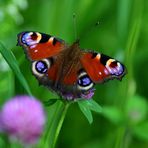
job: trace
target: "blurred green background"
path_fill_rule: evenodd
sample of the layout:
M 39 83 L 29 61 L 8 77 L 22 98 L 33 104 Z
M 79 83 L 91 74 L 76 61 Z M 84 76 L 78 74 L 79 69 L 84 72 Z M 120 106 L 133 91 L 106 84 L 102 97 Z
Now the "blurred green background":
M 61 0 L 0 0 L 0 40 L 7 48 L 13 52 L 19 64 L 20 68 L 30 87 L 33 95 L 43 101 L 56 97 L 56 95 L 50 92 L 42 86 L 39 86 L 37 80 L 31 75 L 30 64 L 25 57 L 22 48 L 16 46 L 17 40 L 17 34 L 22 31 L 37 31 L 47 33 L 64 39 L 67 43 L 72 44 L 75 40 L 74 24 L 73 13 L 76 17 L 76 26 L 77 33 L 80 38 L 80 47 L 83 49 L 92 49 L 115 58 L 124 63 L 128 72 L 121 82 L 116 80 L 103 84 L 96 85 L 96 92 L 93 98 L 95 100 L 103 107 L 103 112 L 99 114 L 94 113 L 94 122 L 90 125 L 79 109 L 76 103 L 72 105 L 69 109 L 59 136 L 57 147 L 80 148 L 128 148 L 147 148 L 148 146 L 148 66 L 146 65 L 148 62 L 148 24 L 148 1 L 140 0 Z M 20 94 L 27 94 L 23 88 L 13 72 L 9 67 L 2 56 L 0 54 L 0 105 L 2 106 L 5 101 L 13 96 Z M 52 107 L 46 107 L 47 115 L 50 121 L 56 107 L 55 103 Z M 3 140 L 0 136 L 0 147 L 3 147 Z M 97 22 L 100 24 L 94 27 Z

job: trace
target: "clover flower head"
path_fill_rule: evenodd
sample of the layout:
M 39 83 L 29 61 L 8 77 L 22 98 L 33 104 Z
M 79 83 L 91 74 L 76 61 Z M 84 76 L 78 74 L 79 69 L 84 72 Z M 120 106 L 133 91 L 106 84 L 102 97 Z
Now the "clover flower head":
M 62 92 L 62 94 L 61 94 L 64 99 L 65 97 L 65 99 L 70 101 L 79 99 L 80 98 L 87 99 L 91 99 L 93 96 L 95 92 L 95 89 L 93 88 L 85 92 L 81 93 L 78 95 L 76 95 L 72 93 L 66 93 Z
M 36 142 L 41 134 L 43 130 L 43 128 L 45 121 L 45 115 L 43 110 L 42 105 L 39 101 L 32 97 L 26 96 L 16 96 L 4 104 L 4 105 L 1 112 L 1 116 L 0 121 L 1 119 L 3 131 L 7 132 L 10 136 L 18 139 L 24 143 L 29 144 Z
M 91 99 L 93 97 L 95 90 L 94 88 L 89 90 L 85 93 L 83 94 L 81 94 L 81 98 L 87 99 Z

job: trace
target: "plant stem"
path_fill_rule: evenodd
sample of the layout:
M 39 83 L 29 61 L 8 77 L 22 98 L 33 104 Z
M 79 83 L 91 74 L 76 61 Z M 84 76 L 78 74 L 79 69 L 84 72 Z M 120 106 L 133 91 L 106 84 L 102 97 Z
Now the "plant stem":
M 63 122 L 67 112 L 69 105 L 67 102 L 64 106 L 63 111 L 62 109 L 62 114 L 57 127 L 56 130 L 54 139 L 53 144 L 53 148 L 54 148 L 57 141 L 58 136 L 60 132 Z
M 65 102 L 64 104 L 63 102 L 59 101 L 56 106 L 54 113 L 54 115 L 53 115 L 51 120 L 49 122 L 48 120 L 47 130 L 44 136 L 44 139 L 41 141 L 40 146 L 42 146 L 44 148 L 54 148 L 59 134 L 64 120 L 65 116 L 67 112 L 68 106 L 69 108 L 69 103 Z
M 131 30 L 129 34 L 128 41 L 127 39 L 126 56 L 126 63 L 128 70 L 127 80 L 126 81 L 124 87 L 125 92 L 124 93 L 124 101 L 122 107 L 123 105 L 123 112 L 125 112 L 125 107 L 128 100 L 130 98 L 134 95 L 135 91 L 135 90 L 132 84 L 133 84 L 134 80 L 133 79 L 133 58 L 136 50 L 136 46 L 138 41 L 141 25 L 142 17 L 142 10 L 143 8 L 141 4 L 143 4 L 137 0 L 135 0 L 134 6 L 134 16 L 136 17 L 133 17 Z M 127 121 L 126 125 L 122 126 L 124 127 L 119 127 L 119 129 L 115 145 L 115 148 L 128 148 L 130 144 L 131 138 L 131 134 L 128 129 L 129 128 L 128 121 Z
M 125 129 L 126 128 L 122 127 L 120 129 L 119 127 L 118 133 L 117 140 L 116 138 L 115 148 L 121 148 L 122 143 L 121 143 L 123 139 L 125 133 Z

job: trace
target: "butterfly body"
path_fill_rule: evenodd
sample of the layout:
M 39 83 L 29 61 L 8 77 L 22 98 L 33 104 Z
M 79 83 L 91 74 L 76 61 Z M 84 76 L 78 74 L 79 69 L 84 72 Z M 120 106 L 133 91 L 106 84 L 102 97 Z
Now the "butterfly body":
M 18 45 L 23 47 L 28 59 L 32 62 L 32 71 L 34 76 L 38 79 L 39 83 L 46 86 L 57 93 L 61 96 L 69 100 L 79 98 L 91 98 L 94 93 L 94 87 L 93 89 L 94 84 L 103 82 L 107 80 L 115 78 L 120 79 L 125 75 L 125 67 L 118 61 L 103 54 L 91 51 L 85 51 L 80 49 L 78 41 L 69 46 L 62 40 L 49 35 L 37 32 L 23 32 L 18 35 Z

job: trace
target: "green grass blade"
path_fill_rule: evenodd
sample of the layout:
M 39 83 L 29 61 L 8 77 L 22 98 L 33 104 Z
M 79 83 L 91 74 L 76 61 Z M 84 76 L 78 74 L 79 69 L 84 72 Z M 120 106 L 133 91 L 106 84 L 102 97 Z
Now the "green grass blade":
M 29 95 L 32 95 L 28 84 L 26 80 L 20 70 L 16 59 L 12 52 L 6 48 L 4 46 L 1 42 L 0 45 L 0 52 L 8 64 L 15 74 L 20 82 L 21 85 L 22 83 L 22 85 L 26 91 Z

